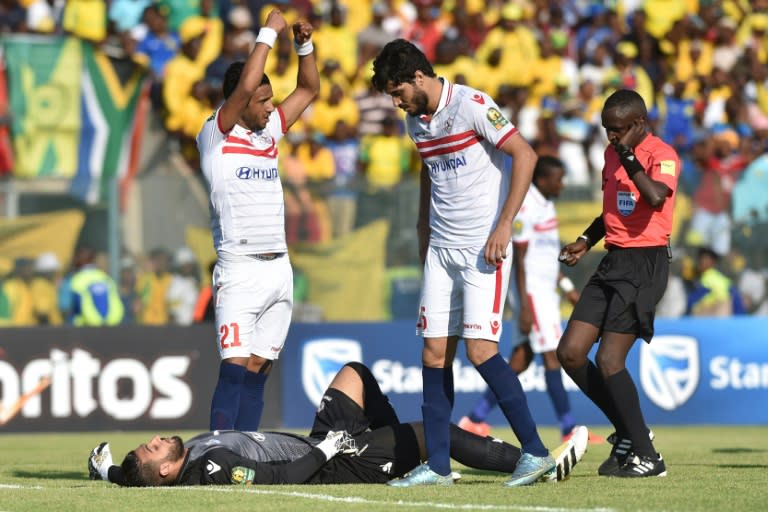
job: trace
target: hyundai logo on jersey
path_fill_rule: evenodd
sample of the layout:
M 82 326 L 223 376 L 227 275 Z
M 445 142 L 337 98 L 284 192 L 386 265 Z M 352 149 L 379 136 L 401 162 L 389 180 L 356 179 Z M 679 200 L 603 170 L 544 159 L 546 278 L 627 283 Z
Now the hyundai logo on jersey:
M 434 174 L 439 172 L 443 172 L 449 170 L 455 170 L 466 165 L 466 158 L 463 156 L 459 156 L 459 157 L 447 159 L 448 160 L 440 160 L 433 162 L 429 162 L 430 172 Z
M 253 179 L 272 180 L 278 179 L 279 174 L 277 168 L 270 168 L 264 169 L 248 167 L 240 167 L 235 172 L 237 178 L 245 180 Z
M 642 344 L 640 350 L 640 382 L 648 398 L 656 405 L 666 410 L 673 410 L 684 404 L 694 394 L 700 379 L 700 363 L 698 342 L 696 338 L 687 336 L 666 335 L 654 337 L 652 344 Z
M 301 361 L 302 367 L 301 371 L 303 388 L 306 395 L 316 407 L 320 404 L 324 392 L 337 372 L 348 362 L 362 362 L 362 350 L 359 342 L 351 339 L 335 338 L 321 338 L 308 341 L 304 344 Z

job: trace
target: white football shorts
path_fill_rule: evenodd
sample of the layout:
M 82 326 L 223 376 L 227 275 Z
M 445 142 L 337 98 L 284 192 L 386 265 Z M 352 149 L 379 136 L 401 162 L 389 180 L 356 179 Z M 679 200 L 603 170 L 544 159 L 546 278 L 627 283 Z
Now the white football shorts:
M 293 301 L 293 274 L 288 255 L 268 261 L 262 261 L 250 256 L 220 252 L 212 277 L 218 350 L 222 359 L 237 357 L 248 357 L 252 354 L 271 360 L 276 360 L 284 346 L 291 320 Z
M 417 334 L 427 338 L 452 336 L 456 335 L 468 339 L 481 339 L 499 342 L 502 329 L 502 317 L 512 260 L 512 243 L 507 246 L 507 256 L 499 266 L 487 265 L 484 259 L 484 247 L 461 249 L 455 249 L 430 246 L 426 257 L 417 330 Z
M 530 293 L 531 289 L 529 287 L 527 299 L 532 310 L 533 316 L 533 322 L 529 338 L 530 345 L 534 353 L 542 353 L 556 350 L 562 334 L 560 308 L 560 297 L 556 290 L 541 292 L 534 289 L 534 293 Z

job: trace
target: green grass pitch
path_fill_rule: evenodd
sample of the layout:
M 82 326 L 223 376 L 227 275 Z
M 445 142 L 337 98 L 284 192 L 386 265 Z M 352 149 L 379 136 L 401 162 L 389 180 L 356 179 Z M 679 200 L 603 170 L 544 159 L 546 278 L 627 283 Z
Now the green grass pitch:
M 11 511 L 104 512 L 157 510 L 202 512 L 247 510 L 333 512 L 350 511 L 463 510 L 552 512 L 567 511 L 707 511 L 768 511 L 768 427 L 654 427 L 656 448 L 664 455 L 669 473 L 668 477 L 633 480 L 597 477 L 596 469 L 609 452 L 609 445 L 592 445 L 568 481 L 555 484 L 541 484 L 513 489 L 502 487 L 505 475 L 476 471 L 454 464 L 453 469 L 461 472 L 464 478 L 453 488 L 394 489 L 383 485 L 203 487 L 152 489 L 124 489 L 102 482 L 89 481 L 87 475 L 87 454 L 99 441 L 109 440 L 117 463 L 127 451 L 150 437 L 148 433 L 0 434 L 0 512 Z M 551 448 L 559 444 L 556 429 L 541 428 L 542 438 Z M 492 435 L 515 442 L 512 431 L 498 428 Z M 597 428 L 594 432 L 606 436 L 608 428 Z M 182 437 L 187 438 L 195 433 L 183 431 Z

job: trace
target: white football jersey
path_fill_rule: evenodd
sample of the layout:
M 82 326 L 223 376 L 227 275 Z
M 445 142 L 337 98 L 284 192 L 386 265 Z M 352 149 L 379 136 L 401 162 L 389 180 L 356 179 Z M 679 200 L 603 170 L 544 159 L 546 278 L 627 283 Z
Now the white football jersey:
M 278 149 L 277 144 L 286 132 L 285 121 L 279 106 L 271 115 L 265 129 L 253 132 L 237 124 L 226 134 L 219 127 L 219 109 L 206 121 L 196 139 L 200 156 L 201 168 L 208 185 L 210 195 L 209 206 L 211 217 L 211 227 L 215 250 L 238 254 L 254 254 L 287 251 L 284 222 L 284 197 L 277 164 Z
M 560 250 L 560 243 L 556 210 L 553 202 L 544 197 L 535 185 L 531 185 L 515 220 L 512 241 L 516 243 L 527 243 L 527 250 L 524 261 L 527 288 L 529 293 L 535 295 L 538 291 L 555 291 L 560 268 L 558 257 Z
M 509 172 L 504 169 L 504 153 L 498 149 L 517 130 L 501 113 L 499 108 L 490 96 L 473 88 L 451 83 L 442 78 L 443 84 L 442 92 L 436 112 L 431 116 L 406 116 L 406 126 L 428 170 L 432 184 L 430 209 L 431 245 L 449 248 L 463 248 L 484 245 L 496 223 L 509 189 Z

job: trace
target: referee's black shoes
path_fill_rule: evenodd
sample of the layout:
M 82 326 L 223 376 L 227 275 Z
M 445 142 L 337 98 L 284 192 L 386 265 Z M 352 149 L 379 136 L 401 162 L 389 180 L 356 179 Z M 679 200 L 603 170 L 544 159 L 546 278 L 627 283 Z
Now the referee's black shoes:
M 619 471 L 630 459 L 633 455 L 632 450 L 632 441 L 628 438 L 620 437 L 614 432 L 606 438 L 607 442 L 613 445 L 609 457 L 598 467 L 598 474 L 601 476 L 616 476 Z M 652 442 L 655 436 L 652 431 L 649 431 L 649 437 Z
M 665 464 L 661 455 L 657 453 L 657 457 L 648 457 L 635 455 L 630 458 L 625 465 L 620 468 L 618 473 L 613 476 L 627 478 L 646 477 L 650 477 L 654 476 L 663 477 L 667 475 Z

